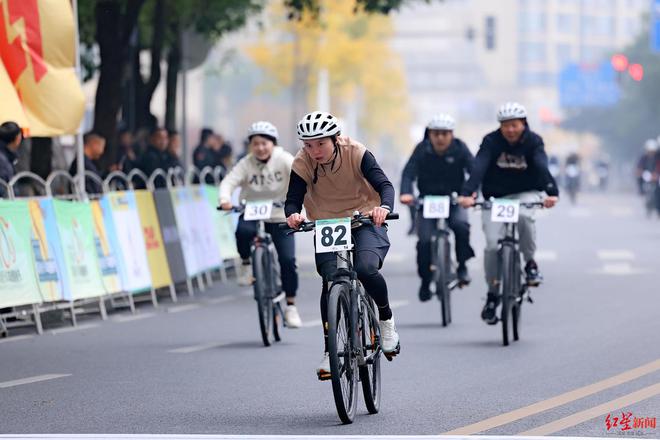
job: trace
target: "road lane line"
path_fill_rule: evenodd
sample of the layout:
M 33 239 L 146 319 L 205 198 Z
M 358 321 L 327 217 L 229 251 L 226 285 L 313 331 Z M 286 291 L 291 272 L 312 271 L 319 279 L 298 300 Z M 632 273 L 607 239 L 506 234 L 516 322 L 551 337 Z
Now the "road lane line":
M 555 261 L 558 259 L 558 255 L 556 251 L 548 250 L 537 250 L 535 254 L 535 259 L 536 261 L 545 262 Z
M 128 322 L 145 319 L 150 318 L 156 316 L 156 314 L 154 313 L 144 313 L 146 314 L 132 315 L 119 315 L 111 319 L 113 322 L 120 323 Z
M 322 321 L 319 319 L 317 320 L 311 321 L 307 321 L 303 322 L 301 326 L 302 328 L 306 328 L 320 326 L 322 325 Z
M 639 269 L 633 268 L 629 262 L 622 262 L 620 263 L 608 263 L 604 264 L 602 268 L 597 269 L 589 271 L 589 273 L 603 275 L 610 275 L 623 276 L 634 275 L 641 274 L 649 272 L 644 269 Z
M 29 339 L 33 339 L 35 335 L 20 335 L 18 336 L 14 336 L 0 339 L 0 344 L 10 342 L 16 341 Z
M 597 255 L 600 260 L 618 260 L 616 261 L 625 260 L 635 260 L 635 255 L 632 251 L 624 249 L 607 249 L 605 250 L 598 250 Z
M 660 394 L 660 382 L 594 407 L 560 419 L 521 433 L 516 435 L 527 436 L 545 436 L 577 425 L 616 410 L 632 405 Z
M 83 325 L 79 325 L 75 327 L 72 327 L 52 330 L 47 333 L 54 335 L 55 335 L 73 332 L 85 330 L 93 328 L 99 327 L 99 324 L 85 324 Z
M 231 344 L 227 342 L 220 343 L 216 342 L 215 343 L 211 343 L 191 346 L 183 347 L 171 350 L 168 350 L 168 353 L 182 354 L 186 354 L 193 353 L 219 347 L 225 346 Z
M 185 305 L 172 307 L 170 307 L 166 310 L 167 312 L 168 313 L 178 313 L 182 312 L 196 309 L 200 308 L 200 304 L 189 304 Z
M 630 381 L 654 372 L 660 370 L 660 358 L 654 361 L 603 380 L 562 394 L 540 402 L 486 419 L 482 421 L 446 432 L 445 435 L 470 435 L 489 430 L 566 404 L 583 398 Z
M 10 381 L 4 382 L 0 382 L 0 388 L 6 388 L 38 382 L 45 381 L 71 376 L 71 374 L 49 374 L 43 375 L 36 376 Z
M 393 300 L 395 301 L 390 301 L 390 308 L 392 309 L 396 309 L 407 305 L 411 302 L 407 300 Z M 322 324 L 322 322 L 319 318 L 318 320 L 308 321 L 304 321 L 301 326 L 303 328 L 315 327 L 323 325 Z

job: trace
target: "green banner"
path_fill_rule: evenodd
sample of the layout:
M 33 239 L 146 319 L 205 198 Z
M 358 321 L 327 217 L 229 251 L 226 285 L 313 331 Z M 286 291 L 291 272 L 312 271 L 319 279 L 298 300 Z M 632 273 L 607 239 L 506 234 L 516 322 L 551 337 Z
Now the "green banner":
M 215 230 L 220 249 L 220 255 L 223 260 L 231 259 L 239 257 L 235 236 L 235 227 L 231 215 L 216 210 L 218 203 L 219 191 L 217 187 L 209 185 L 204 185 L 206 197 L 212 209 L 212 215 L 216 226 Z
M 42 301 L 38 285 L 31 246 L 31 226 L 29 209 L 27 201 L 18 201 L 0 200 L 0 308 L 39 303 Z
M 66 273 L 68 280 L 67 286 L 70 290 L 70 298 L 74 300 L 101 296 L 106 293 L 102 280 L 94 239 L 94 226 L 91 207 L 89 202 L 76 202 L 53 200 L 56 220 L 61 239 Z

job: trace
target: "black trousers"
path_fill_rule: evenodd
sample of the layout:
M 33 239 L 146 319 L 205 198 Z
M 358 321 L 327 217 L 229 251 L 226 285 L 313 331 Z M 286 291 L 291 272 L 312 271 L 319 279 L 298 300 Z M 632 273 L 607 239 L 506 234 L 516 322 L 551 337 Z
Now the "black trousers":
M 295 255 L 295 240 L 293 235 L 287 235 L 285 230 L 280 230 L 277 223 L 265 223 L 266 230 L 272 237 L 274 245 L 277 251 L 281 272 L 281 277 L 282 287 L 288 298 L 295 297 L 298 289 L 298 278 Z M 252 242 L 257 232 L 257 221 L 245 221 L 241 215 L 236 231 L 237 247 L 242 260 L 250 259 L 250 249 Z
M 390 245 L 386 227 L 376 227 L 372 225 L 364 225 L 351 231 L 355 254 L 354 263 L 354 268 L 360 281 L 364 287 L 368 295 L 373 298 L 378 308 L 380 320 L 390 319 L 392 315 L 389 306 L 387 282 L 379 271 L 388 252 Z M 327 307 L 329 283 L 337 270 L 336 257 L 334 253 L 316 254 L 316 263 L 317 271 L 323 279 L 322 293 L 320 301 L 321 314 L 323 322 L 327 324 Z
M 447 220 L 448 227 L 453 231 L 455 239 L 455 247 L 456 259 L 459 264 L 463 263 L 475 255 L 474 251 L 470 245 L 470 225 L 468 221 L 467 212 L 465 209 L 457 205 L 451 205 L 449 218 Z M 425 219 L 419 212 L 417 218 L 417 230 L 419 239 L 417 245 L 417 255 L 418 273 L 423 282 L 430 282 L 431 276 L 430 266 L 431 262 L 430 249 L 431 251 L 431 236 L 433 232 L 437 230 L 437 219 Z

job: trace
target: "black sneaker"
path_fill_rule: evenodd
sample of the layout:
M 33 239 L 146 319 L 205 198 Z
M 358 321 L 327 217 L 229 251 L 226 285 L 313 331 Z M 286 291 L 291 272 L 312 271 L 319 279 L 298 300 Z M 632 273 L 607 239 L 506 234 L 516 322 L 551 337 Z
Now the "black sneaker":
M 432 296 L 432 293 L 430 289 L 430 283 L 426 282 L 423 281 L 419 289 L 418 295 L 421 302 L 425 302 L 430 300 Z
M 487 300 L 483 308 L 481 313 L 481 317 L 487 324 L 492 325 L 497 324 L 498 320 L 496 313 L 497 306 L 499 305 L 499 298 L 496 294 L 488 292 Z
M 531 260 L 526 263 L 525 267 L 526 281 L 528 286 L 535 287 L 539 286 L 543 280 L 543 278 L 538 268 L 538 266 L 534 260 Z
M 471 278 L 468 272 L 468 270 L 464 262 L 463 264 L 459 264 L 457 268 L 457 278 L 459 282 L 459 285 L 464 286 L 470 284 L 471 280 Z

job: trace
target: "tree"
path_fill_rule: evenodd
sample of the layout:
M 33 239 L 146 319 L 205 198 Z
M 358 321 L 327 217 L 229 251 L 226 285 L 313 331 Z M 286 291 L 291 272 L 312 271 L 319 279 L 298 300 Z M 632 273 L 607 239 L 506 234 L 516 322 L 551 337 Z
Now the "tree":
M 309 92 L 316 89 L 320 72 L 325 71 L 330 72 L 331 110 L 345 116 L 350 108 L 361 107 L 360 134 L 367 143 L 375 143 L 388 138 L 398 145 L 409 143 L 407 130 L 400 129 L 407 126 L 408 115 L 401 61 L 389 47 L 387 41 L 393 33 L 390 17 L 380 14 L 371 14 L 356 6 L 365 3 L 352 0 L 320 1 L 290 20 L 287 11 L 292 2 L 287 0 L 283 4 L 272 4 L 267 19 L 268 33 L 263 33 L 258 44 L 247 49 L 256 64 L 266 71 L 271 82 L 267 86 L 274 90 L 290 88 L 293 96 L 292 116 L 294 120 L 316 105 Z
M 615 106 L 609 108 L 579 109 L 568 115 L 563 126 L 568 129 L 583 131 L 591 131 L 600 137 L 605 147 L 611 154 L 620 158 L 629 158 L 638 154 L 645 139 L 657 137 L 660 133 L 660 67 L 660 55 L 652 52 L 649 46 L 649 33 L 646 29 L 634 43 L 623 51 L 631 63 L 640 63 L 644 68 L 644 78 L 637 83 L 625 72 L 621 74 L 622 98 Z

